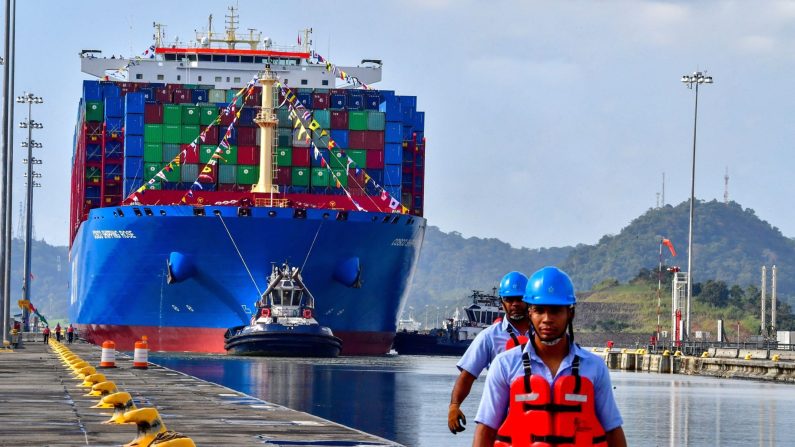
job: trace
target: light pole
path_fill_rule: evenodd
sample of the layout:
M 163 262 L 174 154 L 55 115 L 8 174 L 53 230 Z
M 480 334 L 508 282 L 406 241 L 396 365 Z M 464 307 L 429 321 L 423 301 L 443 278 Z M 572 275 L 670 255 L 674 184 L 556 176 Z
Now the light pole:
M 22 161 L 27 164 L 27 168 L 25 176 L 27 181 L 26 196 L 26 226 L 24 256 L 23 289 L 23 299 L 29 302 L 30 300 L 32 230 L 33 192 L 33 187 L 40 186 L 35 180 L 35 178 L 40 178 L 41 174 L 37 173 L 32 170 L 34 164 L 41 164 L 42 161 L 33 157 L 33 148 L 42 148 L 41 143 L 37 142 L 32 139 L 32 133 L 33 129 L 43 129 L 43 124 L 31 120 L 32 104 L 43 104 L 43 99 L 34 95 L 31 92 L 17 98 L 17 103 L 28 104 L 28 114 L 27 119 L 19 124 L 20 128 L 28 130 L 28 136 L 27 141 L 22 142 L 22 147 L 27 149 L 27 158 Z M 25 332 L 29 331 L 29 312 L 26 307 L 23 311 L 23 329 Z
M 690 89 L 695 89 L 695 99 L 692 154 L 691 185 L 689 219 L 688 244 L 688 269 L 687 273 L 688 277 L 685 331 L 684 338 L 688 340 L 691 327 L 690 316 L 693 278 L 692 273 L 692 246 L 693 232 L 694 210 L 694 193 L 696 149 L 697 124 L 698 108 L 698 93 L 700 84 L 712 84 L 714 79 L 710 76 L 706 76 L 706 72 L 695 72 L 691 75 L 683 75 L 681 81 Z

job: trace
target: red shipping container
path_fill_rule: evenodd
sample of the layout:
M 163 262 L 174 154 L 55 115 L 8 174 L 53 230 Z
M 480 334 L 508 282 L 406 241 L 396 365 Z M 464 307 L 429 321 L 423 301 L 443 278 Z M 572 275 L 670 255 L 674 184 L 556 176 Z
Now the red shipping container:
M 227 184 L 219 184 L 217 189 L 218 191 L 233 192 L 245 192 L 250 191 L 251 187 L 250 185 Z
M 244 104 L 247 106 L 260 106 L 261 104 L 261 89 L 259 88 L 255 88 L 255 90 L 252 94 L 247 97 L 246 98 Z
M 370 150 L 366 152 L 366 169 L 384 169 L 384 151 L 380 150 Z
M 173 103 L 192 103 L 192 95 L 190 89 L 177 88 L 173 90 Z
M 259 165 L 259 149 L 257 146 L 249 145 L 238 145 L 238 158 L 237 163 L 241 165 Z
M 365 144 L 366 146 L 365 137 L 366 131 L 349 131 L 348 142 L 348 147 L 351 149 L 366 149 Z
M 330 119 L 331 129 L 348 130 L 349 125 L 348 112 L 345 110 L 332 110 Z
M 226 111 L 226 107 L 221 107 L 223 108 L 219 108 L 219 113 L 221 120 L 221 124 L 225 126 L 229 126 L 232 122 L 234 119 L 235 115 L 231 112 L 227 114 Z
M 176 83 L 170 83 L 165 85 L 165 87 L 168 91 L 173 93 L 176 89 L 182 88 L 182 84 Z
M 211 166 L 203 164 L 200 164 L 198 170 L 199 168 L 199 174 L 198 179 L 200 183 L 216 183 L 217 177 L 218 179 L 217 172 L 217 165 Z M 212 171 L 209 173 L 204 173 L 205 168 L 208 168 Z
M 292 167 L 279 167 L 276 171 L 276 175 L 274 179 L 274 183 L 278 185 L 291 185 L 292 171 Z
M 347 95 L 347 94 L 349 90 L 345 89 L 333 89 L 329 90 L 329 92 L 330 95 L 337 95 L 335 94 Z
M 156 103 L 146 103 L 144 111 L 144 124 L 163 124 L 163 108 L 162 104 Z
M 256 145 L 256 132 L 257 128 L 253 127 L 237 127 L 237 145 Z
M 200 163 L 199 152 L 199 147 L 193 148 L 188 144 L 182 144 L 180 150 L 186 153 L 183 163 L 192 164 L 196 164 Z
M 217 145 L 219 141 L 219 130 L 217 125 L 213 125 L 213 126 L 206 130 L 205 136 L 205 140 L 202 144 L 213 145 Z
M 362 189 L 367 185 L 364 178 L 365 174 L 365 170 L 359 169 L 359 174 L 356 174 L 356 169 L 351 168 L 348 172 L 348 186 L 352 194 L 354 189 Z
M 384 131 L 363 131 L 364 135 L 364 140 L 362 148 L 370 150 L 384 150 Z M 350 140 L 350 134 L 349 137 Z
M 172 102 L 172 91 L 166 87 L 156 87 L 154 91 L 155 100 L 159 103 L 163 104 Z
M 310 167 L 310 148 L 293 147 L 291 156 L 292 160 L 292 167 Z
M 325 93 L 313 93 L 312 98 L 312 105 L 314 110 L 321 109 L 327 109 L 329 104 L 329 94 Z

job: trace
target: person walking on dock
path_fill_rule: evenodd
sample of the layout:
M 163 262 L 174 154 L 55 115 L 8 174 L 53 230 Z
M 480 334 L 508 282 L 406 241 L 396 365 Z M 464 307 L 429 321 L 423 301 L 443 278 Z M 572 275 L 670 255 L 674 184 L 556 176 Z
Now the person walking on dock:
M 73 324 L 70 323 L 67 329 L 67 341 L 70 345 L 73 341 L 74 337 L 74 329 Z
M 61 328 L 60 323 L 58 323 L 55 329 L 56 339 L 59 343 L 61 340 Z
M 457 364 L 460 373 L 454 385 L 448 410 L 448 428 L 454 435 L 465 430 L 466 418 L 460 407 L 469 394 L 473 383 L 483 370 L 488 367 L 497 355 L 510 348 L 526 342 L 530 326 L 528 315 L 528 305 L 522 301 L 528 278 L 522 273 L 514 271 L 505 275 L 500 282 L 499 292 L 506 317 L 480 332 L 473 341 Z
M 545 267 L 530 276 L 523 300 L 529 304 L 530 322 L 533 330 L 531 340 L 520 349 L 511 349 L 499 355 L 489 370 L 480 405 L 475 420 L 477 424 L 472 447 L 512 446 L 515 438 L 524 445 L 539 443 L 546 445 L 591 445 L 601 447 L 626 447 L 626 441 L 622 427 L 623 421 L 613 395 L 609 372 L 603 360 L 573 343 L 573 323 L 576 300 L 573 284 L 567 274 L 555 267 Z
M 48 325 L 46 325 L 43 331 L 43 341 L 45 344 L 49 342 L 48 341 L 50 336 L 50 330 Z

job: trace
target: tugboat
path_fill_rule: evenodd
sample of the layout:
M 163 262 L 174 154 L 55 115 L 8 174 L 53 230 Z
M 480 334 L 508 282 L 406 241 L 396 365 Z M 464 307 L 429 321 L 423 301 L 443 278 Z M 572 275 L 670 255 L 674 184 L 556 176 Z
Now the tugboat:
M 331 329 L 320 325 L 314 317 L 315 299 L 304 284 L 298 267 L 291 267 L 286 263 L 279 267 L 273 264 L 268 287 L 256 305 L 256 311 L 250 325 L 230 328 L 225 334 L 225 348 L 227 353 L 238 355 L 284 357 L 336 357 L 341 353 L 342 341 L 333 335 Z
M 504 316 L 504 312 L 496 292 L 489 294 L 474 289 L 471 296 L 472 304 L 465 309 L 466 319 L 461 318 L 457 308 L 453 317 L 445 320 L 442 328 L 435 328 L 427 331 L 411 330 L 401 330 L 397 332 L 392 348 L 400 355 L 463 355 L 478 333 Z

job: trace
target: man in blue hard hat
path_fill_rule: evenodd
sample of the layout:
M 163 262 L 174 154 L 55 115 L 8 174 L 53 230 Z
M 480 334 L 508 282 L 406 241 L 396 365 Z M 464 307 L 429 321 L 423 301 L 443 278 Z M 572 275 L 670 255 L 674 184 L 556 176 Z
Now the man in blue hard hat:
M 530 326 L 528 315 L 528 305 L 522 301 L 528 278 L 522 273 L 514 271 L 505 275 L 500 282 L 499 293 L 506 317 L 480 332 L 457 364 L 460 373 L 454 385 L 448 410 L 448 427 L 453 434 L 464 431 L 466 422 L 465 416 L 459 407 L 470 393 L 473 382 L 483 370 L 488 367 L 496 356 L 507 349 L 521 344 L 527 340 Z
M 614 399 L 608 370 L 603 360 L 573 343 L 573 322 L 576 299 L 572 282 L 566 273 L 554 267 L 544 267 L 529 278 L 523 301 L 528 302 L 532 335 L 530 341 L 521 349 L 512 349 L 498 356 L 489 370 L 480 406 L 475 419 L 478 424 L 473 443 L 474 447 L 508 447 L 514 444 L 535 445 L 589 445 L 601 447 L 626 447 L 626 442 L 622 427 L 623 421 Z

